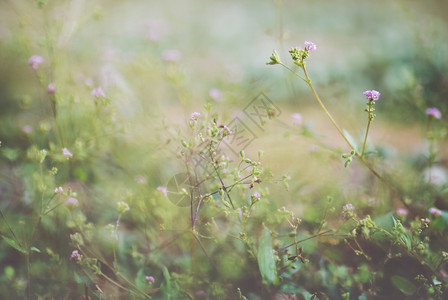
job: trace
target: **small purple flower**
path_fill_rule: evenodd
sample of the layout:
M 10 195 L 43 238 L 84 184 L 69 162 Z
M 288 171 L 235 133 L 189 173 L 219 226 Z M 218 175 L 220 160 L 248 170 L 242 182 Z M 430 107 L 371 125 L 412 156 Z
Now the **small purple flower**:
M 22 129 L 24 133 L 28 134 L 32 132 L 32 127 L 29 125 L 25 125 Z
M 260 199 L 261 195 L 259 194 L 261 193 L 255 192 L 252 197 L 258 199 Z
M 426 110 L 426 114 L 431 117 L 434 117 L 436 119 L 440 119 L 441 117 L 441 112 L 436 108 L 429 108 Z
M 223 135 L 225 136 L 233 134 L 233 133 L 225 124 L 223 127 Z
M 218 102 L 222 100 L 222 93 L 219 89 L 215 88 L 213 88 L 209 90 L 209 95 L 213 100 L 218 101 Z
M 39 65 L 43 63 L 44 61 L 44 59 L 40 56 L 33 55 L 35 56 L 31 56 L 28 62 L 29 66 L 30 65 L 33 70 L 37 70 Z
M 167 62 L 176 62 L 180 60 L 181 59 L 181 55 L 180 51 L 176 50 L 165 50 L 162 55 L 164 60 Z
M 72 207 L 77 207 L 78 205 L 78 200 L 75 198 L 72 197 L 68 198 L 65 202 L 65 204 L 69 207 L 74 208 Z
M 64 156 L 68 159 L 73 157 L 73 155 L 67 148 L 63 148 L 62 151 L 63 156 Z
M 242 209 L 240 208 L 237 209 L 239 217 L 241 218 L 243 215 Z
M 54 95 L 56 90 L 55 85 L 52 83 L 50 83 L 47 88 L 47 93 L 51 95 Z
M 148 285 L 152 285 L 155 281 L 154 277 L 152 276 L 145 276 L 145 280 L 147 281 Z
M 424 220 L 426 223 L 430 223 L 430 219 L 429 218 L 425 218 Z
M 63 156 L 64 156 L 68 159 L 72 158 L 73 156 L 73 155 L 67 148 L 63 148 L 62 151 Z
M 99 98 L 101 97 L 106 98 L 106 94 L 105 93 L 101 87 L 97 87 L 99 88 L 94 89 L 91 91 L 91 95 L 96 96 L 94 97 Z
M 70 257 L 70 261 L 71 260 L 81 261 L 82 260 L 82 256 L 83 255 L 79 254 L 78 250 L 74 250 L 74 252 L 73 250 Z
M 375 101 L 379 100 L 381 93 L 375 90 L 368 90 L 364 92 L 363 91 L 363 95 L 365 95 L 367 100 L 371 101 Z
M 404 216 L 408 215 L 408 210 L 405 208 L 399 208 L 396 210 L 396 214 L 400 216 Z
M 136 178 L 136 182 L 139 184 L 146 184 L 147 182 L 147 178 L 144 176 L 139 176 Z
M 195 121 L 199 118 L 201 114 L 197 112 L 193 112 L 190 117 L 191 122 L 192 121 Z
M 166 196 L 168 195 L 168 193 L 167 188 L 164 186 L 159 186 L 158 185 L 157 190 L 163 193 L 165 197 Z
M 62 187 L 60 186 L 58 187 L 56 187 L 54 191 L 55 194 L 62 194 L 64 192 Z
M 430 208 L 429 209 L 429 213 L 433 215 L 440 216 L 442 216 L 442 211 L 436 208 L 432 207 Z
M 354 216 L 355 207 L 352 204 L 348 203 L 342 207 L 342 213 L 341 218 L 344 220 L 346 220 Z
M 293 120 L 293 124 L 295 125 L 299 125 L 299 127 L 302 123 L 302 116 L 298 113 L 293 113 L 291 116 Z
M 307 41 L 305 41 L 305 50 L 309 52 L 314 51 L 318 48 L 316 46 L 313 42 Z

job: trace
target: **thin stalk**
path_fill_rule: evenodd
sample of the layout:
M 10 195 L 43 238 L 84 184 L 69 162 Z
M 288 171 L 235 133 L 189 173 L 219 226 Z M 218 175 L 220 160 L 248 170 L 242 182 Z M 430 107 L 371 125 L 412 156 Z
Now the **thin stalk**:
M 6 219 L 6 218 L 3 213 L 1 209 L 0 210 L 0 215 L 1 215 L 9 230 L 11 234 L 14 239 L 18 244 L 21 248 L 22 246 L 22 244 L 15 234 L 13 230 L 10 226 Z
M 217 268 L 217 266 L 215 262 L 212 257 L 208 254 L 205 248 L 199 238 L 194 231 L 192 233 L 194 237 L 198 243 L 201 249 L 204 253 L 212 265 L 216 268 Z
M 26 287 L 27 299 L 30 300 L 31 300 L 31 284 L 30 267 L 30 263 L 29 254 L 28 250 L 26 254 L 25 252 L 26 267 L 26 271 L 27 281 Z
M 324 111 L 327 116 L 343 138 L 352 150 L 354 150 L 359 157 L 359 154 L 355 148 L 347 138 L 344 134 L 339 126 L 333 118 L 321 100 L 316 91 L 308 75 L 304 64 L 302 67 L 306 78 L 305 82 L 309 85 L 313 93 L 319 104 Z M 303 79 L 303 78 L 299 76 L 299 77 Z
M 372 107 L 373 103 L 373 101 L 369 101 L 368 116 L 368 121 L 367 125 L 366 132 L 363 144 L 361 153 L 361 157 L 364 157 L 364 153 L 367 139 L 368 134 L 371 121 L 371 118 L 370 111 Z
M 325 236 L 329 233 L 333 231 L 332 230 L 328 230 L 311 236 L 309 237 L 295 242 L 281 248 L 280 248 L 278 252 L 284 251 L 285 250 L 290 247 L 298 244 L 305 241 L 321 236 Z
M 279 64 L 286 68 L 288 70 L 301 79 L 307 83 L 308 83 L 308 81 L 300 75 L 298 74 L 293 70 L 284 64 L 280 62 L 279 63 Z
M 429 116 L 427 124 L 427 137 L 429 141 L 429 148 L 428 167 L 428 183 L 431 184 L 432 170 L 432 168 L 434 160 L 434 141 L 431 130 L 431 124 L 432 118 L 433 117 Z

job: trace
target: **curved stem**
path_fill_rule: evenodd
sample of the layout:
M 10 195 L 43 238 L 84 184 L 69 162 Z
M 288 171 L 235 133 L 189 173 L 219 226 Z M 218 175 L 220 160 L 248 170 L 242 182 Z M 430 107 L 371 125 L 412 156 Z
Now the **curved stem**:
M 314 87 L 311 82 L 306 70 L 305 65 L 303 65 L 302 68 L 306 77 L 306 80 L 305 80 L 310 87 L 313 93 L 319 104 L 326 114 L 327 116 L 343 138 L 352 150 L 354 150 L 359 157 L 359 154 L 355 148 L 343 133 L 341 129 L 334 119 L 333 118 L 323 103 L 317 93 Z

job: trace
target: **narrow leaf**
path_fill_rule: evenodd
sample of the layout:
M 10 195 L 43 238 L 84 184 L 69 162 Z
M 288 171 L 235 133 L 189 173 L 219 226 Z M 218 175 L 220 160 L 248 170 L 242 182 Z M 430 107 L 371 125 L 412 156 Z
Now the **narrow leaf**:
M 409 280 L 401 276 L 392 276 L 391 279 L 392 284 L 397 288 L 403 293 L 407 295 L 412 295 L 416 293 L 417 287 Z
M 38 248 L 34 247 L 31 247 L 30 250 L 36 252 L 41 253 L 41 252 Z
M 26 254 L 28 252 L 22 247 L 14 240 L 2 235 L 2 237 L 5 241 L 7 243 L 12 247 L 22 253 Z
M 272 283 L 276 277 L 276 273 L 275 262 L 273 252 L 272 242 L 271 238 L 270 231 L 265 227 L 260 239 L 259 243 L 258 252 L 258 262 L 261 275 L 266 280 L 270 283 Z

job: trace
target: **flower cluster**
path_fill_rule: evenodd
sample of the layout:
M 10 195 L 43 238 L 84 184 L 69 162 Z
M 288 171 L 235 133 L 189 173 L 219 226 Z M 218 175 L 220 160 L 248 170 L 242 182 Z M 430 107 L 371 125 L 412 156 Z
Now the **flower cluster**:
M 130 209 L 129 205 L 125 202 L 123 201 L 121 201 L 117 203 L 117 210 L 119 214 L 123 214 L 125 212 L 130 210 Z
M 343 220 L 347 220 L 354 216 L 355 207 L 352 204 L 348 203 L 342 207 L 342 213 L 341 217 Z
M 434 108 L 428 108 L 426 111 L 426 113 L 427 115 L 436 119 L 441 119 L 441 113 L 438 109 L 433 107 Z
M 429 213 L 436 216 L 442 216 L 442 211 L 436 208 L 432 207 L 430 208 L 429 209 Z
M 104 97 L 102 98 L 106 98 L 106 95 L 104 91 L 101 87 L 97 87 L 99 88 L 96 88 L 91 91 L 91 95 L 92 95 L 97 98 Z
M 54 83 L 50 83 L 47 88 L 47 93 L 50 95 L 54 95 L 56 91 L 56 87 L 55 87 Z
M 79 252 L 78 250 L 74 250 L 74 252 L 73 250 L 70 257 L 70 261 L 71 260 L 81 261 L 82 260 L 82 256 Z
M 164 196 L 167 196 L 168 195 L 168 191 L 166 187 L 164 186 L 158 186 L 157 189 L 158 191 L 162 192 Z
M 145 276 L 145 279 L 148 284 L 148 285 L 152 285 L 155 281 L 154 277 L 152 276 Z
M 305 43 L 305 50 L 309 52 L 314 51 L 318 48 L 316 46 L 313 42 L 307 41 L 303 42 Z
M 69 208 L 73 208 L 78 206 L 78 200 L 76 198 L 70 197 L 65 201 L 65 203 Z
M 54 193 L 57 194 L 62 194 L 64 192 L 62 187 L 60 186 L 56 188 L 55 187 Z
M 223 136 L 225 136 L 233 134 L 233 132 L 229 129 L 231 128 L 228 128 L 225 124 L 223 127 Z
M 198 112 L 193 112 L 190 117 L 190 121 L 195 121 L 199 118 L 201 114 Z
M 302 116 L 298 113 L 293 113 L 291 116 L 292 120 L 293 118 L 293 124 L 295 125 L 299 125 L 299 127 L 302 123 Z
M 63 156 L 67 158 L 68 159 L 72 158 L 73 156 L 73 155 L 67 148 L 63 148 L 62 151 Z
M 44 59 L 40 56 L 33 55 L 35 56 L 31 56 L 31 57 L 28 62 L 28 63 L 31 67 L 33 70 L 37 70 L 40 64 L 44 63 Z
M 367 97 L 365 98 L 370 101 L 375 101 L 379 100 L 381 93 L 375 90 L 368 90 L 362 93 Z

